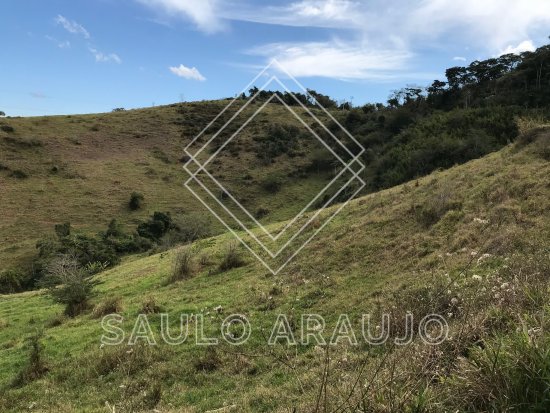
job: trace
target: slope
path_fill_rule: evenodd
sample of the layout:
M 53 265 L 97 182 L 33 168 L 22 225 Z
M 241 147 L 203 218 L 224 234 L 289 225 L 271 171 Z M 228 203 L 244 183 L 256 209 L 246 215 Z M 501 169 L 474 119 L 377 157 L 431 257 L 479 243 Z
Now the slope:
M 62 318 L 60 306 L 53 305 L 42 290 L 0 297 L 0 411 L 106 411 L 108 406 L 116 406 L 116 411 L 202 411 L 224 407 L 226 411 L 395 411 L 485 411 L 548 408 L 548 340 L 549 296 L 550 174 L 548 129 L 526 134 L 519 143 L 474 161 L 351 202 L 288 267 L 275 277 L 242 251 L 246 266 L 226 271 L 217 270 L 232 238 L 227 234 L 193 243 L 192 250 L 199 270 L 192 278 L 173 284 L 165 282 L 171 273 L 174 251 L 145 257 L 129 257 L 118 267 L 100 274 L 96 310 L 110 301 L 124 318 L 123 329 L 129 334 L 139 313 L 147 312 L 158 346 L 128 345 L 100 347 L 101 319 L 88 314 L 72 319 Z M 328 337 L 340 314 L 348 313 L 359 337 L 361 313 L 380 314 L 384 309 L 400 327 L 408 311 L 418 317 L 437 312 L 448 319 L 452 339 L 439 346 L 424 345 L 417 339 L 408 346 L 349 345 L 345 340 L 334 346 L 267 346 L 265 341 L 279 313 L 288 315 L 297 335 L 302 313 L 317 313 L 326 317 Z M 160 342 L 160 311 L 170 314 L 175 335 L 179 313 L 203 314 L 207 336 L 220 338 L 219 324 L 230 313 L 246 314 L 253 326 L 252 338 L 242 347 L 221 344 L 212 348 L 194 345 L 194 321 L 188 342 L 174 347 Z M 35 380 L 14 384 L 14 377 L 29 363 L 27 338 L 38 330 L 43 330 L 41 358 L 49 371 Z M 403 334 L 399 326 L 391 330 L 391 337 Z M 285 224 L 273 223 L 271 229 Z

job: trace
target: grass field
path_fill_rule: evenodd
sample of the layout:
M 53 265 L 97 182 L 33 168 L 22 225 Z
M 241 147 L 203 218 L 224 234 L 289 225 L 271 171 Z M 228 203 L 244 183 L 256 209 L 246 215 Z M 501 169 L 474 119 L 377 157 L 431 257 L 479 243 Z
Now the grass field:
M 117 412 L 135 411 L 196 412 L 212 410 L 244 412 L 334 411 L 405 412 L 477 411 L 549 411 L 550 339 L 548 332 L 549 308 L 550 164 L 539 154 L 549 146 L 548 131 L 542 131 L 534 144 L 509 146 L 488 156 L 351 202 L 279 275 L 272 275 L 242 249 L 245 266 L 220 273 L 217 268 L 231 239 L 228 233 L 196 242 L 191 246 L 196 266 L 194 277 L 169 285 L 174 251 L 148 256 L 134 256 L 96 277 L 102 282 L 94 299 L 96 311 L 111 298 L 124 318 L 123 329 L 129 334 L 137 315 L 154 304 L 175 319 L 182 313 L 204 314 L 207 334 L 219 337 L 219 322 L 230 313 L 243 313 L 252 321 L 252 337 L 242 348 L 224 344 L 211 348 L 194 345 L 193 340 L 178 346 L 138 344 L 100 347 L 101 319 L 90 313 L 69 320 L 62 316 L 62 307 L 53 304 L 43 290 L 0 297 L 0 411 Z M 67 219 L 82 229 L 95 231 L 115 215 L 129 223 L 155 209 L 199 210 L 195 202 L 180 188 L 180 166 L 175 158 L 166 164 L 151 153 L 157 148 L 170 155 L 183 143 L 177 126 L 157 131 L 157 115 L 166 124 L 175 117 L 175 106 L 161 111 L 135 113 L 142 117 L 150 113 L 149 128 L 136 137 L 133 132 L 123 133 L 118 113 L 104 116 L 96 132 L 89 130 L 100 121 L 94 116 L 50 118 L 51 135 L 38 137 L 45 145 L 8 152 L 7 166 L 25 159 L 30 177 L 24 181 L 1 176 L 6 189 L 1 227 L 3 261 L 28 253 L 34 237 Z M 442 346 L 428 346 L 416 340 L 408 347 L 353 345 L 342 342 L 335 346 L 266 346 L 265 338 L 280 312 L 289 315 L 295 329 L 303 312 L 325 315 L 329 332 L 342 312 L 349 314 L 355 326 L 364 312 L 378 314 L 384 309 L 401 323 L 407 311 L 419 317 L 433 312 L 444 313 L 450 322 L 451 339 Z M 44 373 L 35 379 L 14 384 L 15 377 L 30 363 L 28 338 L 39 332 Z M 134 215 L 125 210 L 124 202 L 133 189 L 145 193 L 147 207 Z M 33 136 L 33 130 L 43 119 L 10 120 L 20 138 Z M 160 315 L 154 311 L 149 317 L 155 337 L 159 339 Z M 47 172 L 53 164 L 62 166 L 59 176 Z M 285 223 L 271 221 L 270 228 L 276 229 Z M 8 234 L 21 227 L 16 237 Z

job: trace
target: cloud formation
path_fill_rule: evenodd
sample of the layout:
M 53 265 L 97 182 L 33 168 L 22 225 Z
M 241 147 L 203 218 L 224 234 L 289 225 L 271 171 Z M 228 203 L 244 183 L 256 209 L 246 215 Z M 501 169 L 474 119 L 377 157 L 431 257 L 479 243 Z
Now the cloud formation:
M 185 78 L 185 79 L 201 81 L 205 81 L 207 79 L 194 67 L 190 68 L 181 64 L 176 67 L 169 67 L 169 70 L 174 74 L 179 77 Z
M 517 53 L 535 48 L 534 43 L 528 39 L 542 38 L 550 24 L 550 0 L 461 0 L 393 0 L 389 2 L 385 0 L 281 0 L 265 2 L 245 0 L 135 0 L 170 17 L 183 17 L 193 22 L 202 31 L 212 33 L 222 30 L 231 21 L 246 21 L 264 24 L 331 29 L 337 29 L 340 39 L 294 43 L 290 41 L 260 45 L 253 50 L 252 54 L 264 57 L 266 62 L 275 57 L 296 76 L 322 76 L 346 79 L 377 79 L 391 77 L 400 70 L 405 70 L 412 65 L 412 58 L 423 49 L 431 47 L 438 48 L 454 44 L 467 45 L 477 52 L 495 55 L 499 53 Z M 455 61 L 466 61 L 466 57 L 456 56 Z
M 95 58 L 96 62 L 113 62 L 119 64 L 123 63 L 121 59 L 117 54 L 113 53 L 106 54 L 94 48 L 90 47 L 89 47 L 88 51 L 89 50 Z
M 73 34 L 81 35 L 86 39 L 90 39 L 90 33 L 81 25 L 76 22 L 77 21 L 70 20 L 59 14 L 55 19 L 56 24 L 61 25 L 64 29 Z
M 411 56 L 410 52 L 396 49 L 388 50 L 371 50 L 367 47 L 356 44 L 334 42 L 276 43 L 262 46 L 249 51 L 250 54 L 264 56 L 269 59 L 274 58 L 292 75 L 296 77 L 307 77 L 314 76 L 344 79 L 376 79 L 380 80 L 392 78 L 398 71 L 403 70 L 407 61 Z
M 193 22 L 199 30 L 209 33 L 214 33 L 223 30 L 225 26 L 220 16 L 218 8 L 218 0 L 136 0 L 140 3 L 154 10 L 159 14 L 167 14 L 168 16 L 183 17 Z
M 59 48 L 63 49 L 70 48 L 71 46 L 70 42 L 66 40 L 64 41 L 60 41 L 54 37 L 52 36 L 46 35 L 45 38 L 50 41 L 54 43 Z
M 515 46 L 509 45 L 499 53 L 500 55 L 505 54 L 519 54 L 523 52 L 528 51 L 532 52 L 536 50 L 536 48 L 534 44 L 531 40 L 526 40 Z

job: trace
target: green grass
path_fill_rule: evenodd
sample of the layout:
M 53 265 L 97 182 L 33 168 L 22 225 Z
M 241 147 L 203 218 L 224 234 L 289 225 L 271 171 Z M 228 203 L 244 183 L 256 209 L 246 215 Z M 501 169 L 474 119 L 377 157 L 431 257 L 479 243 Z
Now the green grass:
M 233 237 L 225 234 L 192 244 L 194 255 L 209 257 L 193 277 L 169 285 L 174 251 L 150 256 L 127 257 L 122 264 L 97 276 L 101 283 L 93 303 L 101 303 L 110 297 L 121 299 L 124 331 L 129 332 L 145 301 L 150 297 L 174 319 L 180 312 L 204 314 L 207 333 L 219 338 L 218 321 L 231 312 L 247 314 L 254 328 L 251 340 L 244 347 L 218 346 L 214 352 L 193 344 L 192 340 L 180 346 L 125 346 L 100 348 L 101 324 L 91 313 L 48 328 L 49 322 L 64 310 L 39 291 L 0 297 L 0 411 L 24 411 L 33 402 L 35 411 L 106 411 L 106 401 L 118 411 L 205 411 L 235 404 L 235 411 L 324 411 L 324 396 L 317 410 L 318 395 L 327 392 L 327 408 L 342 404 L 346 412 L 362 406 L 368 411 L 525 411 L 534 406 L 547 407 L 549 379 L 547 375 L 548 333 L 543 328 L 541 336 L 525 343 L 517 335 L 520 314 L 527 329 L 547 325 L 549 292 L 545 261 L 548 254 L 550 195 L 550 166 L 532 143 L 521 150 L 511 146 L 482 159 L 353 201 L 276 277 L 243 251 L 245 266 L 221 272 L 217 269 Z M 417 342 L 403 349 L 339 345 L 330 349 L 330 370 L 325 376 L 325 350 L 311 347 L 266 347 L 261 327 L 268 333 L 280 312 L 299 320 L 301 313 L 319 313 L 326 317 L 329 333 L 340 313 L 348 313 L 356 324 L 361 314 L 389 309 L 397 320 L 408 311 L 421 315 L 435 309 L 450 313 L 452 341 L 437 349 Z M 43 330 L 43 359 L 50 371 L 41 378 L 17 389 L 10 385 L 29 357 L 25 340 L 37 330 Z M 159 338 L 160 314 L 149 316 L 155 336 Z M 493 287 L 499 288 L 507 281 L 516 293 L 501 292 L 497 299 Z M 209 372 L 196 367 L 206 361 L 216 366 Z M 435 210 L 428 222 L 417 211 Z M 520 354 L 528 354 L 523 365 L 513 364 Z M 493 356 L 502 339 L 502 360 Z M 498 382 L 506 386 L 506 395 L 498 395 Z M 530 377 L 535 388 L 524 389 Z M 285 223 L 270 223 L 274 231 Z M 213 309 L 222 305 L 222 314 Z

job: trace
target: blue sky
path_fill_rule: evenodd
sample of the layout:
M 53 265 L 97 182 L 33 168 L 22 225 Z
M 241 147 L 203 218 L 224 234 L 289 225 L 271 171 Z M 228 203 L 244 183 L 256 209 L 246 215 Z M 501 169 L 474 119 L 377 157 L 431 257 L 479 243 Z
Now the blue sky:
M 265 0 L 4 0 L 0 6 L 2 50 L 0 62 L 0 109 L 10 115 L 39 115 L 104 112 L 116 107 L 132 108 L 171 103 L 183 100 L 190 101 L 234 96 L 274 57 L 305 86 L 340 99 L 353 99 L 354 104 L 385 101 L 392 90 L 408 84 L 428 85 L 435 78 L 444 78 L 445 68 L 502 53 L 529 50 L 546 43 L 550 32 L 550 1 L 546 0 L 388 0 Z

